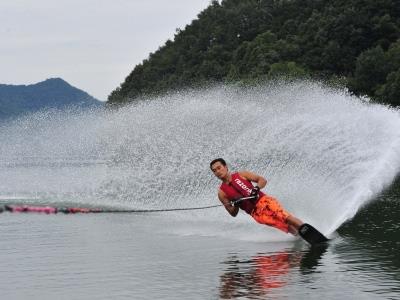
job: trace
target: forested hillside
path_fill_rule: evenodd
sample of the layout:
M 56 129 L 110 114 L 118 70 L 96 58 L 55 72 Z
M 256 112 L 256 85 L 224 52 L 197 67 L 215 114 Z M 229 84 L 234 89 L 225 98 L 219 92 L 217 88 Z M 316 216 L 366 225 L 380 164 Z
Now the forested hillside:
M 143 95 L 163 93 L 170 90 L 201 85 L 212 82 L 251 82 L 283 76 L 325 79 L 339 78 L 356 95 L 367 95 L 379 102 L 400 106 L 400 0 L 226 0 L 219 2 L 215 0 L 203 11 L 184 30 L 177 30 L 173 41 L 169 40 L 140 64 L 136 66 L 126 79 L 109 97 L 108 103 L 125 103 Z

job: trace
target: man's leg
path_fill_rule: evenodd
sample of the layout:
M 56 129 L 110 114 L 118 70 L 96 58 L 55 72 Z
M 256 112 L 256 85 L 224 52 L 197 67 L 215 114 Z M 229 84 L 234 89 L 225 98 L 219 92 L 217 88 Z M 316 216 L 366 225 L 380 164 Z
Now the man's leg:
M 298 235 L 298 229 L 303 223 L 301 220 L 291 215 L 281 207 L 280 203 L 274 198 L 265 194 L 258 202 L 255 210 L 252 214 L 253 218 L 259 223 L 267 225 L 272 226 L 285 232 L 289 232 L 294 235 Z
M 287 218 L 291 215 L 283 209 L 278 201 L 274 198 L 270 196 L 265 195 L 260 198 L 256 205 L 256 207 L 252 213 L 252 217 L 259 223 L 274 227 L 281 230 L 285 232 L 291 232 L 289 226 L 291 225 L 287 222 Z
M 294 215 L 289 215 L 286 221 L 289 227 L 289 232 L 294 235 L 297 235 L 298 233 L 298 231 L 299 227 L 305 222 L 303 222 L 299 219 L 293 216 Z

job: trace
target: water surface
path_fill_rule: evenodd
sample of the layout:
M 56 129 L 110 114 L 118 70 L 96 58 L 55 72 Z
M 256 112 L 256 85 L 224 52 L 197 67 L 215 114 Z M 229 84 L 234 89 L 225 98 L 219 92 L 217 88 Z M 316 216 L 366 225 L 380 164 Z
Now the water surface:
M 144 101 L 116 111 L 70 112 L 47 111 L 21 118 L 0 126 L 0 204 L 19 203 L 38 205 L 101 207 L 116 209 L 163 209 L 201 207 L 216 204 L 217 182 L 207 166 L 212 159 L 223 156 L 232 170 L 249 169 L 266 177 L 269 181 L 265 191 L 277 197 L 288 210 L 332 238 L 327 248 L 312 249 L 304 242 L 267 227 L 257 224 L 244 213 L 233 219 L 220 207 L 202 210 L 154 213 L 53 215 L 0 213 L 0 220 L 0 288 L 5 299 L 287 299 L 295 298 L 328 299 L 395 299 L 400 297 L 399 248 L 399 182 L 393 183 L 400 170 L 400 115 L 398 110 L 369 103 L 318 83 L 298 82 L 248 88 L 218 87 L 201 91 L 180 92 L 166 97 Z

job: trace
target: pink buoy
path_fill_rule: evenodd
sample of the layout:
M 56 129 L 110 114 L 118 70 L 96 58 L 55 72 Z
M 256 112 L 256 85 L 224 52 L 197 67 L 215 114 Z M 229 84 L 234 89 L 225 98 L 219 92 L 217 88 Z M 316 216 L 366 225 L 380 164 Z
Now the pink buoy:
M 11 212 L 34 212 L 50 214 L 53 213 L 57 213 L 57 209 L 53 207 L 47 206 L 43 207 L 39 206 L 35 206 L 21 205 L 22 206 L 14 205 L 8 205 L 4 208 L 7 210 Z

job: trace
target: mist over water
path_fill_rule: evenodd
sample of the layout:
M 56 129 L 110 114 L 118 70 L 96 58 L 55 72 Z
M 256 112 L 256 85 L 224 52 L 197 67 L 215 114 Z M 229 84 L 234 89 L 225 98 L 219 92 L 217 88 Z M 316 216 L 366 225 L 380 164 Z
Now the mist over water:
M 185 91 L 154 99 L 147 99 L 115 111 L 67 112 L 48 111 L 28 116 L 0 126 L 0 197 L 4 199 L 19 198 L 39 203 L 56 202 L 62 203 L 73 202 L 83 205 L 100 205 L 141 209 L 160 208 L 195 207 L 217 204 L 216 192 L 219 182 L 209 171 L 209 162 L 216 157 L 225 157 L 232 171 L 247 169 L 265 176 L 268 181 L 265 191 L 278 198 L 285 208 L 300 218 L 320 228 L 322 232 L 330 234 L 344 222 L 354 216 L 360 207 L 376 196 L 393 181 L 400 170 L 400 114 L 398 110 L 366 102 L 315 82 L 296 82 L 271 84 L 247 89 L 229 86 L 219 86 L 199 91 Z M 255 236 L 266 230 L 260 226 L 254 226 L 251 219 L 242 214 L 234 225 L 222 207 L 183 215 L 171 214 L 175 219 L 202 220 L 204 227 L 193 226 L 192 231 L 208 235 L 215 231 L 215 224 L 240 229 L 250 225 Z

